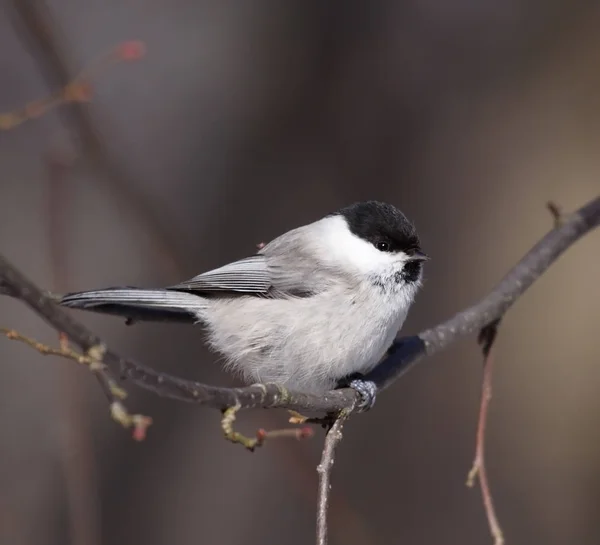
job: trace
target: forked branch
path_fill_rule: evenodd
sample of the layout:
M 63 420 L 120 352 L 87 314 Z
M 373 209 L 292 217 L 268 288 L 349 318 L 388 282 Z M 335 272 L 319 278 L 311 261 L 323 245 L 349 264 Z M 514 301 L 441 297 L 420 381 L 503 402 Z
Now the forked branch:
M 242 388 L 220 388 L 164 374 L 124 358 L 108 348 L 105 343 L 55 304 L 53 298 L 36 286 L 0 255 L 0 294 L 12 296 L 24 302 L 50 325 L 80 347 L 83 354 L 76 353 L 66 346 L 51 352 L 86 365 L 97 375 L 111 403 L 112 416 L 126 426 L 139 427 L 136 418 L 144 424 L 140 429 L 144 430 L 149 420 L 139 415 L 129 415 L 117 398 L 120 391 L 116 386 L 116 375 L 156 394 L 178 400 L 197 403 L 227 411 L 256 407 L 271 408 L 284 408 L 301 411 L 317 411 L 338 415 L 327 436 L 319 468 L 319 496 L 317 518 L 317 544 L 327 544 L 327 513 L 329 502 L 330 478 L 335 448 L 341 439 L 341 430 L 356 401 L 356 393 L 350 389 L 334 390 L 320 396 L 291 391 L 274 384 L 260 384 Z M 480 331 L 484 355 L 484 377 L 475 462 L 469 479 L 479 478 L 489 523 L 497 545 L 504 541 L 497 521 L 485 471 L 484 454 L 484 439 L 491 378 L 491 349 L 499 321 L 513 304 L 548 268 L 560 255 L 580 238 L 600 224 L 600 196 L 576 212 L 566 217 L 558 213 L 555 206 L 549 208 L 555 217 L 555 225 L 513 268 L 492 291 L 477 303 L 444 322 L 415 336 L 397 340 L 390 349 L 387 356 L 366 378 L 375 382 L 381 390 L 386 388 L 424 357 L 436 353 L 461 337 Z M 4 330 L 6 336 L 26 343 L 44 353 L 49 353 L 47 349 L 15 332 Z M 263 438 L 258 437 L 250 446 L 257 446 Z
M 440 351 L 460 338 L 473 334 L 503 315 L 564 251 L 584 235 L 600 224 L 600 196 L 568 216 L 538 242 L 488 294 L 475 304 L 442 323 L 415 336 L 398 339 L 392 346 L 387 357 L 365 378 L 375 381 L 380 389 L 386 388 L 424 357 Z M 141 364 L 125 358 L 106 347 L 103 360 L 109 369 L 119 373 L 121 378 L 164 397 L 203 405 L 221 410 L 238 405 L 241 409 L 261 407 L 335 413 L 353 408 L 356 394 L 352 389 L 334 390 L 320 396 L 291 391 L 274 384 L 263 384 L 240 388 L 220 388 L 158 372 Z M 57 331 L 64 332 L 68 338 L 85 352 L 96 346 L 106 346 L 105 342 L 65 312 L 6 259 L 0 255 L 0 292 L 20 299 Z

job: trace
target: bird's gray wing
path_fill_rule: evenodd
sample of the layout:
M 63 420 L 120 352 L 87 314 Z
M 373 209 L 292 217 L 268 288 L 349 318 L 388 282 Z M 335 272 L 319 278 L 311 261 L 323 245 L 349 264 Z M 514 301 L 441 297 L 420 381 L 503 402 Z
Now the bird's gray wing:
M 236 261 L 219 268 L 208 271 L 182 283 L 169 287 L 169 289 L 178 290 L 206 292 L 236 292 L 252 294 L 267 294 L 273 285 L 269 273 L 265 256 L 259 254 L 254 256 Z
M 332 285 L 345 280 L 343 271 L 338 268 L 333 267 L 324 254 L 323 249 L 319 243 L 319 232 L 314 230 L 313 225 L 308 225 L 287 232 L 265 246 L 260 252 L 268 257 L 268 268 L 273 291 L 284 296 L 309 297 L 328 289 Z
M 276 298 L 290 296 L 307 297 L 323 291 L 340 273 L 328 267 L 318 258 L 318 253 L 311 249 L 311 237 L 307 236 L 306 227 L 301 227 L 288 232 L 270 242 L 254 256 L 236 261 L 219 268 L 203 273 L 185 282 L 169 288 L 175 290 L 194 291 L 218 294 L 218 292 L 251 294 Z

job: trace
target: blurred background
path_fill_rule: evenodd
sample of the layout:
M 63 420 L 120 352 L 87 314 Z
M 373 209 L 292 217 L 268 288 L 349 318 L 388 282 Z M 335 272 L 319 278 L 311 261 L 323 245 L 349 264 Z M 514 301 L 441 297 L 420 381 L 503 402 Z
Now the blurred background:
M 600 6 L 594 1 L 539 0 L 277 1 L 223 2 L 211 0 L 3 0 L 0 18 L 0 112 L 9 113 L 57 91 L 96 57 L 129 40 L 142 40 L 148 51 L 137 63 L 119 63 L 96 77 L 90 104 L 69 104 L 0 134 L 0 251 L 43 287 L 69 291 L 114 285 L 165 286 L 255 251 L 256 244 L 357 200 L 380 199 L 396 204 L 416 223 L 428 254 L 425 285 L 403 331 L 411 334 L 433 325 L 484 295 L 552 225 L 545 204 L 550 198 L 571 211 L 597 195 L 600 188 Z M 253 455 L 223 440 L 216 411 L 161 399 L 130 387 L 129 407 L 155 419 L 145 442 L 137 443 L 109 418 L 106 401 L 92 376 L 72 362 L 45 358 L 26 347 L 0 339 L 0 544 L 306 544 L 314 541 L 318 461 L 324 433 L 308 441 L 272 441 Z M 489 476 L 507 543 L 592 544 L 600 542 L 599 324 L 600 233 L 592 233 L 570 250 L 509 312 L 499 334 L 487 445 Z M 472 460 L 481 375 L 481 354 L 471 338 L 424 362 L 382 395 L 373 411 L 350 420 L 334 466 L 330 541 L 349 545 L 458 543 L 463 545 L 491 543 L 479 492 L 463 485 Z M 77 315 L 120 352 L 169 373 L 220 385 L 237 384 L 217 366 L 194 327 L 140 324 L 130 328 L 112 317 Z M 4 297 L 0 301 L 0 325 L 54 344 L 57 335 L 21 304 Z M 256 411 L 243 414 L 238 425 L 245 431 L 285 426 L 286 412 Z

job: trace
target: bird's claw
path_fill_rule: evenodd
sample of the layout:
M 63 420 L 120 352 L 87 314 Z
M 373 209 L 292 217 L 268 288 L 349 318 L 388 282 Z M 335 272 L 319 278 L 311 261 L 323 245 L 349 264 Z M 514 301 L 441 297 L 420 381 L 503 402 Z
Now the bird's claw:
M 364 412 L 370 410 L 374 405 L 376 400 L 377 388 L 375 382 L 357 378 L 352 380 L 348 384 L 348 386 L 353 389 L 359 394 L 360 398 L 355 408 L 356 412 Z

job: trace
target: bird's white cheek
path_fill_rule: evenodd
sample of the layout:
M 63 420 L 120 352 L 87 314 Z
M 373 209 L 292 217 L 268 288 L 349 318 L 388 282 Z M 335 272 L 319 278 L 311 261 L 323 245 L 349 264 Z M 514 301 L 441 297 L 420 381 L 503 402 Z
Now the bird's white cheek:
M 389 270 L 394 264 L 398 256 L 390 253 L 377 250 L 373 244 L 353 234 L 349 229 L 344 218 L 338 216 L 325 218 L 322 222 L 322 237 L 320 241 L 324 259 L 333 263 L 343 264 L 351 270 L 364 274 L 371 274 Z

